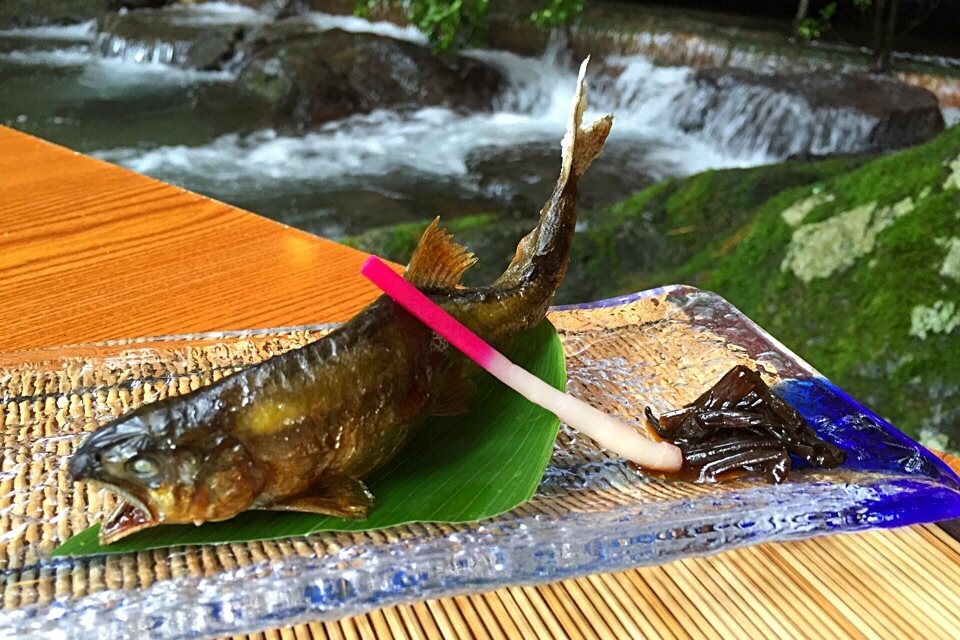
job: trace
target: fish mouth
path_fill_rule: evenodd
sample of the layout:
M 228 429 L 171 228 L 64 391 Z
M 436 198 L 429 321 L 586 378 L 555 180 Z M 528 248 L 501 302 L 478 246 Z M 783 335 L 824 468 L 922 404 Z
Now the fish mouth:
M 102 546 L 106 546 L 132 534 L 157 525 L 159 521 L 158 517 L 145 503 L 128 491 L 115 485 L 101 482 L 100 484 L 106 489 L 119 495 L 121 499 L 114 510 L 101 524 L 99 536 L 99 542 Z

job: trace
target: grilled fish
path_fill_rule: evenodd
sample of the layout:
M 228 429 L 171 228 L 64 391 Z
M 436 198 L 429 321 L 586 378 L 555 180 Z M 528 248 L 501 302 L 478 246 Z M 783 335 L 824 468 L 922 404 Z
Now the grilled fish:
M 410 439 L 427 416 L 462 412 L 472 389 L 465 360 L 434 333 L 386 297 L 381 297 L 335 331 L 311 344 L 267 360 L 189 393 L 146 405 L 92 433 L 72 456 L 68 470 L 73 479 L 99 483 L 124 499 L 101 527 L 101 543 L 107 544 L 132 533 L 162 523 L 200 523 L 228 519 L 247 509 L 293 510 L 363 519 L 374 502 L 362 479 L 391 459 Z M 434 222 L 424 232 L 404 276 L 472 330 L 497 347 L 542 320 L 566 270 L 575 225 L 578 180 L 601 150 L 612 125 L 611 115 L 581 127 L 585 103 L 585 61 L 581 67 L 562 150 L 561 176 L 541 212 L 538 225 L 520 242 L 511 264 L 490 287 L 459 288 L 460 277 L 477 259 Z

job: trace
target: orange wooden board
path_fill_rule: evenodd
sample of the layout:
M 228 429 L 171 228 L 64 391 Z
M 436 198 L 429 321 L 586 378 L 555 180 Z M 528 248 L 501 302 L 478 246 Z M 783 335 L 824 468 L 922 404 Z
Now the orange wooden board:
M 365 254 L 320 238 L 8 129 L 0 126 L 0 351 L 136 336 L 291 325 L 345 320 L 376 296 L 374 287 L 357 274 Z

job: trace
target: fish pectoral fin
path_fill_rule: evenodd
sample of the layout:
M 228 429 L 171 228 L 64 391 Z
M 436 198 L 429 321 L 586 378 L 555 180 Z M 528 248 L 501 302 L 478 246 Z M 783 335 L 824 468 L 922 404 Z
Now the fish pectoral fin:
M 428 226 L 420 240 L 407 267 L 405 278 L 412 284 L 421 288 L 452 288 L 459 284 L 465 271 L 477 261 L 476 256 L 463 246 L 453 242 L 452 235 L 439 227 L 439 216 Z
M 353 519 L 365 519 L 374 501 L 373 496 L 362 481 L 344 476 L 339 476 L 323 479 L 301 494 L 283 499 L 268 506 L 266 509 L 304 512 Z
M 473 381 L 465 374 L 450 376 L 444 386 L 439 390 L 436 401 L 430 409 L 430 414 L 436 416 L 452 416 L 464 414 L 469 410 L 469 402 L 476 392 L 477 388 Z

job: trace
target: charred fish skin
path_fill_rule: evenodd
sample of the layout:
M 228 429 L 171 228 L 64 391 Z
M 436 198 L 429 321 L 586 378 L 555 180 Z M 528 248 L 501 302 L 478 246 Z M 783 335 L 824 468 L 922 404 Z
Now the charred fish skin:
M 448 369 L 446 349 L 437 349 L 431 332 L 384 297 L 326 338 L 284 355 L 270 359 L 193 392 L 147 405 L 91 434 L 71 459 L 69 471 L 74 479 L 94 479 L 149 509 L 158 522 L 183 523 L 222 520 L 249 508 L 294 508 L 349 517 L 362 517 L 372 501 L 359 479 L 391 458 L 412 435 L 433 395 L 438 376 Z
M 429 330 L 384 297 L 338 330 L 287 357 L 268 359 L 244 381 L 248 400 L 244 407 L 230 402 L 230 431 L 248 449 L 266 471 L 269 479 L 255 506 L 267 507 L 314 488 L 317 495 L 334 493 L 325 483 L 343 489 L 347 478 L 360 479 L 390 459 L 410 438 L 436 395 L 440 377 L 449 366 L 447 349 L 438 349 Z M 358 485 L 352 491 L 363 493 Z
M 470 390 L 463 359 L 426 327 L 386 297 L 381 297 L 338 329 L 306 346 L 274 357 L 190 393 L 145 406 L 93 433 L 76 452 L 68 468 L 73 479 L 96 481 L 128 498 L 139 514 L 126 511 L 104 524 L 100 541 L 107 544 L 135 530 L 161 523 L 198 523 L 225 519 L 249 508 L 287 509 L 357 518 L 365 517 L 374 500 L 361 480 L 393 457 L 409 440 L 428 415 L 459 412 Z M 487 288 L 459 289 L 460 277 L 477 259 L 434 222 L 425 232 L 407 268 L 406 278 L 480 335 L 497 346 L 541 321 L 565 273 L 575 228 L 578 179 L 600 151 L 613 123 L 610 115 L 581 128 L 585 99 L 585 61 L 580 71 L 563 148 L 561 174 L 534 230 L 520 242 L 515 257 L 502 276 Z

